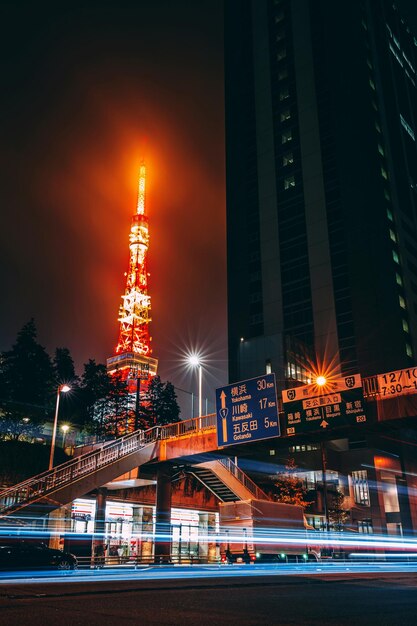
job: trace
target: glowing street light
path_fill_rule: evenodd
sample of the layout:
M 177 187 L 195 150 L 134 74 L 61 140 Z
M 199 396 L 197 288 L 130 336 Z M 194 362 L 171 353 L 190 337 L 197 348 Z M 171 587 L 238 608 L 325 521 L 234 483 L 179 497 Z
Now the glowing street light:
M 201 360 L 199 356 L 195 354 L 191 354 L 188 358 L 188 362 L 190 366 L 194 367 L 198 367 L 199 383 L 199 417 L 203 416 L 202 415 L 202 367 Z
M 327 381 L 325 377 L 323 375 L 319 375 L 316 379 L 316 384 L 321 387 L 322 386 L 326 385 Z
M 55 447 L 56 436 L 58 417 L 59 405 L 61 392 L 66 393 L 72 389 L 68 385 L 64 384 L 59 386 L 57 391 L 57 395 L 55 412 L 52 437 L 50 454 L 49 465 L 48 469 L 51 470 L 53 466 L 53 463 Z
M 70 427 L 68 424 L 65 424 L 61 426 L 61 429 L 63 433 L 62 440 L 62 448 L 64 448 L 65 444 L 65 440 L 67 432 L 68 432 Z

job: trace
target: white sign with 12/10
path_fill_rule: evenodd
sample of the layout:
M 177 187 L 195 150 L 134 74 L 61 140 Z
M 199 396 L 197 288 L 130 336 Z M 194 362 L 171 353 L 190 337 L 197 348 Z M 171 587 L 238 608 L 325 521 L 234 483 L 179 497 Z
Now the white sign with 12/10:
M 409 368 L 378 375 L 377 378 L 379 390 L 382 398 L 386 398 L 417 393 L 417 368 Z

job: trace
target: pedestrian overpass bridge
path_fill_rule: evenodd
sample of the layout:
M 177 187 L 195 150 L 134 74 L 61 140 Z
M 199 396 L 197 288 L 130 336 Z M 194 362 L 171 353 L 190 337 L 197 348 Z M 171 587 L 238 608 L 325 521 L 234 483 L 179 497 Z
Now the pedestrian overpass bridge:
M 113 488 L 117 487 L 117 480 L 136 470 L 141 474 L 141 468 L 146 467 L 148 476 L 154 466 L 172 461 L 180 462 L 184 460 L 198 479 L 222 501 L 255 498 L 267 498 L 266 494 L 235 464 L 228 457 L 201 463 L 201 455 L 217 451 L 216 414 L 212 414 L 164 426 L 154 427 L 144 431 L 140 430 L 99 446 L 92 450 L 5 490 L 0 493 L 0 519 L 25 516 L 44 515 L 104 485 L 113 482 Z

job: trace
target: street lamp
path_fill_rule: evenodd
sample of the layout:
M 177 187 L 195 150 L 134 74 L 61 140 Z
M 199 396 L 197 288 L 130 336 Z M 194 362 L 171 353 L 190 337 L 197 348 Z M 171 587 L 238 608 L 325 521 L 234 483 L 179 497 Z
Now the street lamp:
M 199 385 L 199 417 L 202 417 L 202 367 L 201 360 L 198 355 L 194 354 L 193 354 L 188 357 L 188 363 L 193 367 L 198 367 Z
M 71 389 L 68 385 L 64 384 L 59 386 L 57 391 L 57 395 L 55 412 L 52 437 L 50 454 L 49 465 L 48 469 L 51 470 L 53 466 L 54 453 L 55 449 L 56 434 L 57 428 L 58 416 L 60 397 L 61 392 L 67 393 Z
M 62 440 L 62 447 L 64 450 L 65 442 L 66 435 L 70 427 L 68 424 L 65 424 L 61 426 L 61 429 L 63 433 Z

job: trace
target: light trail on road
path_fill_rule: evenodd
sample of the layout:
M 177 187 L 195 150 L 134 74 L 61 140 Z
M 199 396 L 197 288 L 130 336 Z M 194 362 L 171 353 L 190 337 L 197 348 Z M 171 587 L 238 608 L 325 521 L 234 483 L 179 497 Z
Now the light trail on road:
M 19 584 L 71 583 L 93 583 L 111 581 L 129 581 L 178 580 L 238 578 L 264 576 L 320 576 L 333 574 L 342 575 L 347 577 L 355 574 L 408 573 L 417 573 L 417 563 L 396 562 L 388 563 L 333 563 L 284 564 L 272 565 L 196 565 L 154 566 L 137 567 L 136 569 L 131 566 L 110 567 L 98 570 L 90 569 L 70 571 L 16 572 L 0 572 L 0 584 L 7 585 Z

